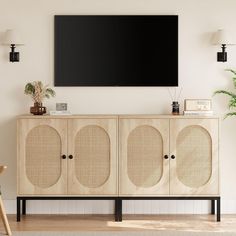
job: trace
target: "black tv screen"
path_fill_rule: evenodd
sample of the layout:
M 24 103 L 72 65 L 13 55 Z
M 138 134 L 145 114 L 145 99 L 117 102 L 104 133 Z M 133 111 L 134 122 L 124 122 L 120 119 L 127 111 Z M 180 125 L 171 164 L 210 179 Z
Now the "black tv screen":
M 178 16 L 174 15 L 72 15 L 57 15 L 55 18 L 55 33 L 54 37 L 55 43 L 55 86 L 178 86 Z

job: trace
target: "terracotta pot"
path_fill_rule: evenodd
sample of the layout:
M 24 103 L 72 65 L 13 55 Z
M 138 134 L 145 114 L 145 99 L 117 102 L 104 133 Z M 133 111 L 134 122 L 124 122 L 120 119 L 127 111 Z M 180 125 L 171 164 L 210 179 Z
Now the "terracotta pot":
M 35 106 L 30 107 L 30 113 L 32 113 L 34 115 L 42 115 L 46 113 L 46 107 L 44 107 L 43 108 L 42 103 L 35 102 L 34 105 Z

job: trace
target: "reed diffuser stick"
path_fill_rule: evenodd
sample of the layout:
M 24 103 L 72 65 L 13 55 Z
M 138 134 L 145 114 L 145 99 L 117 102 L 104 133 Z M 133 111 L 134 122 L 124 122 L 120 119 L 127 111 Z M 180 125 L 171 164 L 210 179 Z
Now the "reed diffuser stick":
M 172 102 L 174 100 L 170 90 L 170 88 L 168 88 L 168 91 Z
M 182 86 L 179 91 L 178 93 L 178 88 L 174 88 L 174 91 L 169 88 L 168 87 L 168 92 L 170 96 L 172 102 L 173 101 L 179 101 L 180 98 L 183 90 Z
M 178 97 L 177 101 L 179 101 L 179 99 L 181 95 L 183 88 L 181 87 Z

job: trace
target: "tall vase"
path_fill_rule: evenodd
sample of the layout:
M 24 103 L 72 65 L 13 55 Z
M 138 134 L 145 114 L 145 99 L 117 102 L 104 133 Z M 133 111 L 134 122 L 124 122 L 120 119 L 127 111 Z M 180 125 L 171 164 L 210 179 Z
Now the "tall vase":
M 43 108 L 42 103 L 36 102 L 35 101 L 34 106 L 30 107 L 30 113 L 32 113 L 34 115 L 42 115 L 46 113 L 46 107 L 44 107 Z

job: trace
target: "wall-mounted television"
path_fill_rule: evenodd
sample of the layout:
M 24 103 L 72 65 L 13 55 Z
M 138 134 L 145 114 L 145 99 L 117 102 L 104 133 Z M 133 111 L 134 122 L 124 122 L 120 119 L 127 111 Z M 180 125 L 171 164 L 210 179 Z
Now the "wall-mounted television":
M 178 86 L 178 15 L 55 15 L 55 32 L 54 36 L 55 44 L 55 52 L 54 58 L 55 68 L 54 72 L 55 76 L 55 86 Z

